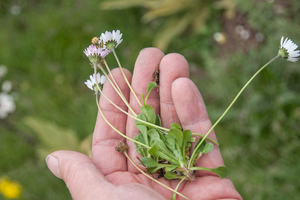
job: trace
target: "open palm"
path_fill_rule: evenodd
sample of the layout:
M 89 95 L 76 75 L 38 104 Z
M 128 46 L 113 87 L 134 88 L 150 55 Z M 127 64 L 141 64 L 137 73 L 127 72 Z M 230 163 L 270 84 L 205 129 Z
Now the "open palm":
M 93 137 L 92 154 L 92 159 L 80 153 L 68 151 L 56 151 L 46 160 L 51 171 L 66 182 L 72 196 L 74 200 L 111 199 L 140 199 L 144 200 L 151 199 L 170 199 L 173 193 L 140 173 L 126 158 L 123 154 L 115 151 L 115 147 L 124 139 L 105 122 L 99 113 Z M 148 48 L 141 51 L 136 62 L 133 75 L 124 70 L 127 77 L 137 95 L 141 100 L 141 94 L 147 94 L 147 84 L 153 80 L 152 74 L 158 66 L 160 70 L 159 81 L 159 88 L 152 91 L 147 102 L 160 114 L 163 127 L 170 128 L 171 123 L 177 123 L 194 133 L 205 134 L 212 127 L 202 98 L 197 88 L 189 78 L 189 67 L 187 61 L 180 54 L 169 54 L 165 56 L 161 51 L 155 48 Z M 242 199 L 232 183 L 228 178 L 222 179 L 213 173 L 199 170 L 196 175 L 196 180 L 191 182 L 186 181 L 181 184 L 178 191 L 190 199 Z M 102 96 L 100 100 L 100 106 L 109 122 L 121 132 L 132 138 L 140 132 L 135 126 L 134 120 L 118 110 Z M 197 162 L 196 166 L 215 168 L 224 165 L 218 145 L 211 152 L 202 156 Z M 119 69 L 114 69 L 112 73 L 134 111 L 139 114 L 140 106 L 129 89 Z M 104 86 L 103 91 L 106 96 L 123 109 L 127 110 L 126 106 L 107 80 Z M 125 141 L 129 144 L 128 154 L 137 164 L 139 155 L 135 149 L 135 144 L 130 141 Z M 175 180 L 170 181 L 159 177 L 159 181 L 170 187 L 175 188 L 179 181 Z M 212 131 L 208 137 L 217 140 L 215 135 Z M 177 196 L 177 200 L 183 198 Z

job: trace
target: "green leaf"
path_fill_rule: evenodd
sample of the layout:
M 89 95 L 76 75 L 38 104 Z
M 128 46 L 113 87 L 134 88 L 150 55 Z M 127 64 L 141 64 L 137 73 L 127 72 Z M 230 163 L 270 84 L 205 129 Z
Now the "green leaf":
M 137 128 L 142 132 L 140 133 L 147 133 L 147 125 L 142 123 L 143 122 L 141 122 L 137 120 L 135 120 L 135 124 Z M 145 121 L 147 120 L 145 115 L 142 113 L 141 113 L 136 117 L 139 119 Z
M 175 168 L 179 166 L 168 164 L 159 164 L 158 166 L 154 167 L 148 168 L 148 172 L 149 171 L 152 173 L 156 173 L 157 171 L 158 170 L 163 168 L 165 171 L 171 171 L 175 169 Z
M 156 118 L 155 125 L 160 126 L 161 126 L 161 119 L 159 115 L 157 113 Z
M 146 166 L 151 173 L 155 173 L 158 170 L 162 168 L 166 169 L 165 170 L 165 171 L 169 171 L 173 170 L 177 167 L 176 165 L 164 164 L 156 162 L 156 161 L 149 157 L 143 157 L 142 159 L 141 157 L 141 162 Z
M 183 157 L 186 157 L 184 155 L 186 154 L 183 154 L 183 156 L 179 150 L 174 150 L 173 153 L 179 161 L 184 161 L 183 160 Z M 183 162 L 179 162 L 181 163 Z
M 152 128 L 153 129 L 149 129 L 147 133 L 153 141 L 154 138 L 155 139 L 160 139 L 160 135 L 156 130 Z
M 200 147 L 199 147 L 195 153 L 196 157 L 200 152 L 203 152 L 204 146 L 208 143 L 204 140 Z M 200 137 L 195 146 L 195 150 L 200 144 L 200 141 L 203 139 L 201 138 Z
M 183 140 L 183 136 L 182 131 L 176 128 L 174 128 L 170 129 L 167 133 L 167 135 L 172 136 L 173 136 L 178 143 L 179 147 L 182 147 Z
M 136 151 L 144 157 L 147 157 L 148 155 L 147 149 L 140 145 L 136 143 Z M 144 144 L 145 144 L 144 135 L 143 137 L 142 133 L 139 134 L 134 137 L 134 140 L 138 141 Z
M 166 173 L 165 173 L 164 177 L 167 179 L 172 180 L 172 179 L 176 179 L 178 177 L 176 173 L 170 171 Z
M 175 169 L 175 168 L 179 167 L 179 166 L 168 164 L 161 164 L 164 165 L 164 168 L 166 172 L 168 172 Z
M 167 146 L 171 151 L 175 151 L 176 149 L 176 145 L 175 138 L 171 135 L 165 135 L 166 141 L 165 143 Z
M 160 165 L 160 164 L 156 162 L 156 161 L 149 157 L 145 157 L 141 158 L 141 160 L 146 167 L 149 168 L 147 167 L 151 168 L 149 167 L 154 167 Z
M 210 169 L 212 168 L 197 167 L 193 167 L 189 169 L 192 170 L 201 170 L 208 171 L 216 173 L 219 177 L 224 178 L 226 178 L 228 175 L 228 168 L 224 166 L 221 166 L 216 168 Z
M 212 170 L 212 172 L 216 173 L 219 177 L 224 178 L 226 178 L 227 177 L 229 172 L 228 168 L 224 166 L 219 166 L 221 167 L 218 167 Z
M 148 82 L 147 89 L 147 95 L 149 95 L 152 89 L 156 88 L 157 87 L 159 86 L 155 83 L 157 82 L 150 82 L 149 84 Z
M 146 168 L 147 166 L 148 171 L 152 172 L 150 173 L 154 173 L 158 170 L 164 167 L 165 166 L 161 165 L 152 159 L 153 158 L 148 157 L 145 157 L 141 158 L 141 160 L 142 163 L 140 163 L 141 166 L 143 162 L 144 166 L 145 165 Z
M 210 152 L 212 149 L 213 151 L 214 145 L 211 143 L 207 143 L 204 147 L 202 151 L 203 154 Z
M 186 177 L 184 176 L 179 176 L 175 173 L 171 171 L 167 171 L 169 172 L 166 172 L 164 176 L 165 178 L 170 180 L 175 179 L 181 179 Z
M 203 149 L 207 142 L 204 140 L 200 146 L 200 144 L 202 140 L 202 138 L 199 138 L 195 146 L 194 151 L 192 154 L 191 158 L 190 163 L 194 163 L 195 160 L 200 153 L 201 151 L 202 153 Z
M 146 99 L 147 99 L 150 93 L 154 88 L 158 87 L 158 85 L 153 81 L 149 83 L 148 82 L 147 88 L 147 92 Z
M 148 82 L 147 89 L 147 96 L 146 94 L 145 102 L 147 102 L 148 96 L 149 96 L 151 91 L 155 88 L 159 86 L 155 83 L 157 82 L 150 82 L 149 84 Z
M 146 125 L 141 122 L 137 120 L 135 120 L 136 127 L 140 130 L 142 135 L 144 139 L 144 145 L 145 143 L 148 147 L 149 145 L 148 135 L 147 132 L 148 130 L 147 125 Z M 139 113 L 141 114 L 137 116 L 138 119 L 142 119 L 140 120 L 146 121 L 146 117 L 143 113 Z
M 192 134 L 190 130 L 185 130 L 181 133 L 183 134 L 183 139 L 182 150 L 181 148 L 182 152 L 183 157 L 184 156 L 186 151 L 187 151 L 188 147 L 189 149 L 191 145 L 190 141 L 192 137 Z
M 156 114 L 154 109 L 149 105 L 145 105 L 141 106 L 141 111 L 146 117 L 149 123 L 155 124 L 156 120 Z
M 148 151 L 151 155 L 162 158 L 163 159 L 167 160 L 171 163 L 175 165 L 179 165 L 179 164 L 176 157 L 174 155 L 165 145 L 162 141 L 162 140 L 154 138 L 154 139 L 151 140 L 151 146 L 152 146 L 150 150 Z
M 170 129 L 177 129 L 181 131 L 182 131 L 182 127 L 178 124 L 176 123 L 172 123 Z
M 159 134 L 160 136 L 160 138 L 165 144 L 166 140 L 165 133 L 161 130 L 159 129 L 155 129 Z

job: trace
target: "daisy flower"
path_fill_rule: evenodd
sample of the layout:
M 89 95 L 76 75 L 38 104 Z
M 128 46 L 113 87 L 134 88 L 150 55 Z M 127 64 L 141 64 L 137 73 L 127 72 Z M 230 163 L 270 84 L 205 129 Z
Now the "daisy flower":
M 117 48 L 117 46 L 121 43 L 123 39 L 121 39 L 122 35 L 122 33 L 120 33 L 120 30 L 115 31 L 114 29 L 112 32 L 106 31 L 106 32 L 101 34 L 100 39 L 100 44 L 102 41 L 103 47 L 109 50 L 113 50 L 113 49 Z
M 96 81 L 95 76 L 95 74 L 91 75 L 90 76 L 90 80 L 88 80 L 84 83 L 86 84 L 89 89 L 90 87 L 90 89 L 95 91 L 95 94 L 97 94 L 98 90 Z M 106 79 L 106 77 L 104 75 L 100 76 L 100 72 L 99 74 L 98 72 L 96 76 L 98 84 L 100 84 L 100 86 L 103 85 Z
M 97 46 L 91 45 L 83 51 L 87 57 L 88 57 L 91 62 L 95 64 L 100 62 L 102 58 L 104 58 L 109 52 L 108 50 L 98 47 L 100 48 L 95 47 Z
M 278 53 L 282 58 L 287 59 L 287 61 L 295 62 L 298 61 L 300 54 L 300 50 L 296 50 L 298 47 L 298 45 L 296 44 L 291 40 L 287 38 L 284 41 L 284 37 L 282 35 L 279 52 Z
M 0 118 L 2 119 L 6 118 L 9 113 L 13 113 L 14 112 L 16 107 L 12 96 L 8 94 L 4 93 L 0 93 Z

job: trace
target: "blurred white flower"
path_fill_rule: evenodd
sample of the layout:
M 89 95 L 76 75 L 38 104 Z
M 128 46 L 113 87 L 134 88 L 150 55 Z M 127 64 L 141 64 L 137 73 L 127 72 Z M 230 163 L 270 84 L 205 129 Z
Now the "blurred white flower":
M 6 92 L 6 93 L 10 92 L 12 88 L 12 84 L 11 81 L 4 81 L 2 84 L 2 91 Z
M 95 91 L 95 95 L 98 91 L 98 90 L 95 78 L 95 74 L 91 75 L 90 76 L 90 80 L 88 80 L 84 83 L 86 84 L 89 89 L 90 87 L 90 89 Z M 104 75 L 100 76 L 100 72 L 99 74 L 98 72 L 96 76 L 98 84 L 100 84 L 100 86 L 103 85 L 106 79 L 106 77 Z
M 283 58 L 288 60 L 289 61 L 294 62 L 298 61 L 300 54 L 300 50 L 296 50 L 298 47 L 298 45 L 296 44 L 291 40 L 287 38 L 284 41 L 284 36 L 282 36 L 280 44 L 281 44 L 280 47 L 278 54 Z
M 264 37 L 263 33 L 259 32 L 255 34 L 255 38 L 257 42 L 263 42 L 264 41 Z
M 245 40 L 249 39 L 249 38 L 251 34 L 249 30 L 245 29 L 241 31 L 240 36 L 243 40 Z
M 13 5 L 10 10 L 11 14 L 14 15 L 19 15 L 21 12 L 21 6 L 17 5 Z
M 99 43 L 101 43 L 103 44 L 103 48 L 105 48 L 109 50 L 113 50 L 113 49 L 117 48 L 117 46 L 121 43 L 123 39 L 121 39 L 122 37 L 122 33 L 120 33 L 120 30 L 115 31 L 114 29 L 112 32 L 106 31 L 106 32 L 101 34 Z
M 9 113 L 13 113 L 14 112 L 16 107 L 12 96 L 8 94 L 4 93 L 0 93 L 0 118 L 2 119 L 6 118 Z

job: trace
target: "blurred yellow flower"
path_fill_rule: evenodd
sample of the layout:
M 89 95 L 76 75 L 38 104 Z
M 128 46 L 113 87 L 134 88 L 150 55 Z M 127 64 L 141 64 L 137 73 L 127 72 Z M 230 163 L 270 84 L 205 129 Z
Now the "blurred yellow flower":
M 7 177 L 4 177 L 0 178 L 0 194 L 1 192 L 3 196 L 8 199 L 16 199 L 20 197 L 22 189 L 22 186 L 18 183 L 14 181 L 9 180 Z

